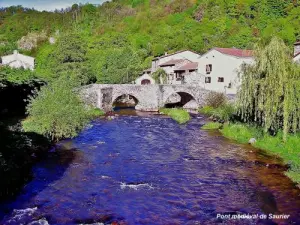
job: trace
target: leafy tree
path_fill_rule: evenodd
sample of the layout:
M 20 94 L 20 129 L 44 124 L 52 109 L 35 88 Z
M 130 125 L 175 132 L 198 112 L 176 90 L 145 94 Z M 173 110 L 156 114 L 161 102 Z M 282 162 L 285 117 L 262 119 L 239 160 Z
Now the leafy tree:
M 238 96 L 239 113 L 244 121 L 252 121 L 264 127 L 265 131 L 276 131 L 283 129 L 285 140 L 289 132 L 297 132 L 300 127 L 300 114 L 299 110 L 300 100 L 300 72 L 299 67 L 292 63 L 289 50 L 281 40 L 275 37 L 270 42 L 266 47 L 258 46 L 257 45 L 256 52 L 255 64 L 244 66 L 242 70 L 243 75 L 241 89 Z
M 42 87 L 35 98 L 31 98 L 27 109 L 28 117 L 23 123 L 23 127 L 26 132 L 34 132 L 50 138 L 57 141 L 57 140 L 65 138 L 71 138 L 76 136 L 80 130 L 84 128 L 88 123 L 91 116 L 89 109 L 82 102 L 74 90 L 74 85 L 69 80 L 63 79 L 59 79 L 48 86 Z

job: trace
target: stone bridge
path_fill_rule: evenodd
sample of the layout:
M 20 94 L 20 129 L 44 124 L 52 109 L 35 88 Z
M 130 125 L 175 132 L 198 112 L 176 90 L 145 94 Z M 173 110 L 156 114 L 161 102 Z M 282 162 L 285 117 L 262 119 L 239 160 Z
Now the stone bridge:
M 209 91 L 197 86 L 177 85 L 145 85 L 123 84 L 117 84 L 113 85 L 109 84 L 94 84 L 83 87 L 81 90 L 81 95 L 85 103 L 101 109 L 107 112 L 112 111 L 114 102 L 122 95 L 129 95 L 134 97 L 137 102 L 136 109 L 143 111 L 158 111 L 159 108 L 163 107 L 170 102 L 170 98 L 180 96 L 179 101 L 184 105 L 194 105 L 193 108 L 198 107 L 204 104 L 204 100 L 206 95 Z

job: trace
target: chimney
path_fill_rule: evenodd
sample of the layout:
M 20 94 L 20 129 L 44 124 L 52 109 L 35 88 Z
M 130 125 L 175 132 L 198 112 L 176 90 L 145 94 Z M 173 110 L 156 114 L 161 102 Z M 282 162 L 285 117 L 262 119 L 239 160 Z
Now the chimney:
M 298 41 L 294 43 L 294 56 L 300 53 L 300 41 Z

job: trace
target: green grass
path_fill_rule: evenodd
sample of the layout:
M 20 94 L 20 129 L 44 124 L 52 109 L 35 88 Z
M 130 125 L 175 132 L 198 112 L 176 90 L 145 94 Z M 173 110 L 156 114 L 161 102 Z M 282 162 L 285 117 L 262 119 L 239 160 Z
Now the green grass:
M 228 124 L 223 126 L 223 129 L 221 129 L 222 134 L 226 137 L 235 140 L 240 143 L 248 143 L 250 138 L 254 138 L 258 141 L 252 146 L 264 150 L 269 153 L 283 159 L 284 163 L 290 165 L 290 169 L 285 174 L 292 179 L 296 183 L 300 184 L 300 134 L 294 135 L 289 135 L 286 142 L 283 142 L 282 133 L 278 133 L 275 137 L 268 134 L 263 133 L 262 129 L 253 126 L 242 124 Z
M 97 108 L 93 108 L 89 110 L 90 116 L 93 118 L 95 118 L 105 115 L 104 111 L 101 110 Z
M 211 116 L 212 115 L 214 110 L 216 110 L 212 107 L 210 106 L 205 106 L 199 109 L 199 111 L 200 113 Z
M 163 108 L 159 110 L 159 111 L 169 116 L 174 120 L 178 122 L 180 124 L 184 124 L 188 122 L 191 118 L 189 113 L 185 110 L 180 108 L 173 108 L 171 109 L 167 108 Z
M 210 122 L 201 127 L 201 129 L 206 130 L 216 130 L 220 129 L 223 125 L 223 124 L 216 122 Z

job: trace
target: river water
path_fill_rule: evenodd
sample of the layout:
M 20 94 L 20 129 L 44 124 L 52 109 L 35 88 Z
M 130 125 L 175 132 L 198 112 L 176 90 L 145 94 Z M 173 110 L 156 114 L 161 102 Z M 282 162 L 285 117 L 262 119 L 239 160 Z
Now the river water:
M 283 173 L 284 169 L 277 160 L 248 146 L 237 144 L 222 137 L 219 133 L 199 130 L 206 120 L 200 116 L 196 116 L 186 125 L 179 125 L 170 119 L 159 116 L 121 116 L 113 120 L 98 120 L 73 140 L 67 140 L 59 143 L 55 150 L 33 168 L 33 178 L 16 198 L 0 204 L 0 224 L 10 225 L 15 224 L 45 225 L 84 224 L 138 224 L 165 225 L 188 224 L 300 224 L 300 191 Z M 218 218 L 218 214 L 239 215 L 237 214 L 288 214 L 289 220 L 274 220 L 254 219 L 232 220 Z

